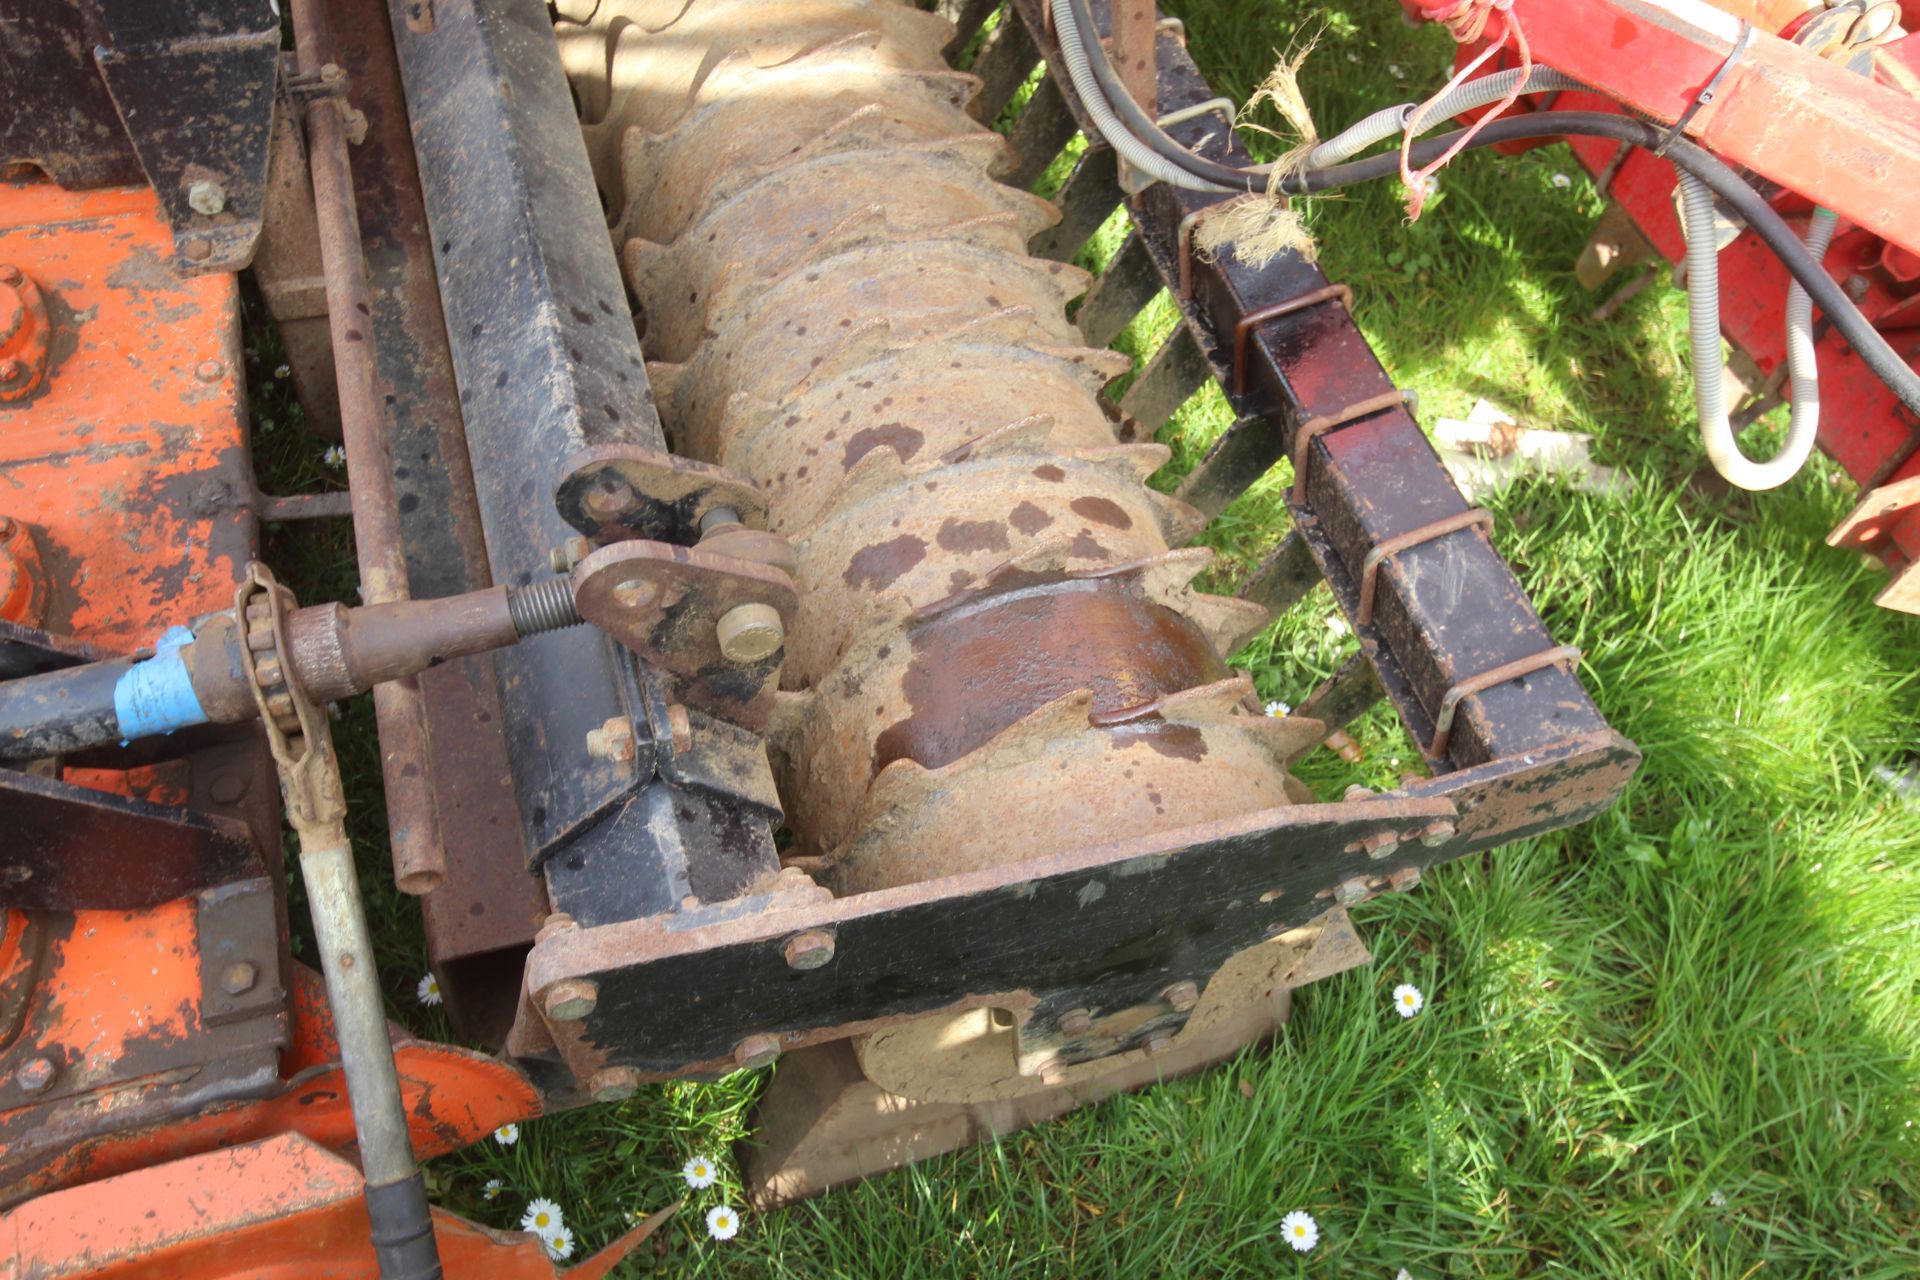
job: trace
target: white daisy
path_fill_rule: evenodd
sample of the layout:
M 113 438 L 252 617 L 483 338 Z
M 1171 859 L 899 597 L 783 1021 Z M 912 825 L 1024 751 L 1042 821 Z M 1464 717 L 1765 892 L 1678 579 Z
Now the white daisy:
M 499 1144 L 503 1146 L 511 1146 L 518 1142 L 520 1135 L 518 1124 L 510 1122 L 499 1127 L 493 1131 L 492 1137 Z
M 325 466 L 336 469 L 343 468 L 346 463 L 346 457 L 343 446 L 334 445 L 329 447 L 322 453 L 322 460 Z
M 505 1189 L 502 1179 L 494 1178 L 486 1181 L 483 1187 L 483 1198 L 489 1201 L 497 1199 Z
M 718 1170 L 712 1161 L 703 1155 L 696 1155 L 686 1161 L 682 1168 L 682 1176 L 689 1187 L 695 1189 L 704 1189 L 713 1186 L 718 1177 Z
M 537 1198 L 529 1203 L 521 1219 L 521 1229 L 533 1232 L 545 1239 L 551 1239 L 553 1234 L 563 1229 L 564 1221 L 562 1211 L 556 1203 L 544 1198 Z
M 1272 717 L 1284 717 L 1291 713 L 1291 707 L 1283 701 L 1275 700 L 1265 703 L 1265 713 Z
M 548 1256 L 554 1260 L 563 1260 L 571 1256 L 574 1248 L 574 1242 L 570 1232 L 563 1229 L 557 1229 L 551 1233 L 542 1237 Z
M 1393 990 L 1392 997 L 1394 1008 L 1402 1018 L 1411 1018 L 1421 1011 L 1424 1006 L 1424 997 L 1418 988 L 1411 984 L 1402 983 Z
M 1556 172 L 1550 178 L 1551 185 L 1558 189 L 1568 189 L 1572 184 L 1572 180 L 1567 174 Z
M 1297 1252 L 1304 1253 L 1311 1251 L 1316 1245 L 1319 1237 L 1317 1224 L 1311 1215 L 1304 1211 L 1297 1210 L 1287 1214 L 1282 1221 L 1282 1231 L 1288 1245 Z
M 1711 1206 L 1717 1208 L 1725 1207 L 1727 1203 L 1727 1198 L 1721 1190 L 1717 1189 L 1710 1190 L 1708 1199 Z
M 710 1236 L 718 1241 L 733 1238 L 738 1232 L 740 1223 L 737 1211 L 730 1206 L 722 1204 L 710 1209 L 706 1215 L 706 1223 Z
M 419 979 L 416 989 L 416 997 L 421 1005 L 436 1006 L 442 1004 L 442 995 L 436 978 L 431 972 Z
M 1337 614 L 1328 614 L 1325 619 L 1325 624 L 1330 633 L 1336 636 L 1343 636 L 1349 633 L 1350 629 L 1344 619 Z

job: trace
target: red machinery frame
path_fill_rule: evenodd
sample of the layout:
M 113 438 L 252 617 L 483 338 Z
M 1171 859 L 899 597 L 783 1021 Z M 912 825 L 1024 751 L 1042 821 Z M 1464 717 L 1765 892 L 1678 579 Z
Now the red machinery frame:
M 1870 78 L 1794 42 L 1812 14 L 1804 0 L 1512 0 L 1511 17 L 1524 30 L 1532 58 L 1600 90 L 1521 100 L 1512 110 L 1634 111 L 1667 124 L 1682 120 L 1688 137 L 1778 188 L 1773 204 L 1791 222 L 1804 224 L 1816 201 L 1843 219 L 1824 265 L 1904 358 L 1920 367 L 1920 33 L 1892 38 L 1875 47 Z M 1829 538 L 1830 544 L 1870 553 L 1885 561 L 1894 576 L 1876 602 L 1905 612 L 1920 612 L 1920 575 L 1909 571 L 1920 554 L 1920 423 L 1836 332 L 1816 328 L 1823 405 L 1818 443 L 1862 487 L 1862 501 Z M 1754 233 L 1746 231 L 1723 250 L 1723 333 L 1775 386 L 1785 371 L 1784 307 L 1791 276 Z M 1574 154 L 1659 254 L 1676 263 L 1684 256 L 1684 238 L 1672 195 L 1678 176 L 1669 161 L 1609 140 L 1570 138 Z M 1920 32 L 1920 0 L 1900 0 L 1904 30 Z M 1491 22 L 1482 43 L 1460 49 L 1461 66 L 1503 30 Z M 1483 72 L 1518 64 L 1511 44 Z M 1401 0 L 1408 13 L 1419 16 L 1423 0 Z

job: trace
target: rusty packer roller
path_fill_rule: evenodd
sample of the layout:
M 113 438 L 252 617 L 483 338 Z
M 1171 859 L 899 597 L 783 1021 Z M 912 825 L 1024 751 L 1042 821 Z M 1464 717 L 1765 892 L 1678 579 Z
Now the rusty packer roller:
M 1027 241 L 1058 218 L 1048 202 L 993 180 L 1015 160 L 1006 140 L 967 113 L 980 81 L 941 60 L 952 27 L 933 14 L 875 0 L 606 0 L 583 23 L 560 28 L 627 275 L 648 320 L 644 344 L 663 422 L 676 451 L 750 475 L 770 500 L 770 529 L 792 540 L 802 607 L 787 634 L 780 707 L 770 738 L 797 859 L 842 894 L 879 889 L 1312 799 L 1286 764 L 1319 737 L 1315 724 L 1263 715 L 1249 680 L 1223 660 L 1268 620 L 1261 607 L 1192 589 L 1211 552 L 1183 546 L 1203 523 L 1196 511 L 1144 484 L 1170 455 L 1159 443 L 1121 443 L 1100 389 L 1130 367 L 1126 356 L 1083 345 L 1064 308 L 1089 282 L 1078 268 L 1029 256 Z M 858 1045 L 869 1076 L 891 1079 L 884 1047 L 920 1038 L 882 1033 Z

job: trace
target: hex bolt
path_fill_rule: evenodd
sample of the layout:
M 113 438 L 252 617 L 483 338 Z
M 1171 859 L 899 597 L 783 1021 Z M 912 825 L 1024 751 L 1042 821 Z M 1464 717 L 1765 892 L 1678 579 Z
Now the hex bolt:
M 1407 866 L 1398 869 L 1387 876 L 1387 887 L 1391 892 L 1406 892 L 1420 884 L 1422 876 L 1420 868 L 1416 866 Z
M 589 1093 L 596 1102 L 610 1102 L 623 1100 L 632 1096 L 638 1089 L 641 1082 L 639 1072 L 633 1068 L 624 1066 L 613 1066 L 595 1072 L 588 1082 L 587 1087 Z
M 686 706 L 678 704 L 671 704 L 668 709 L 668 721 L 672 744 L 676 754 L 685 754 L 691 751 L 692 741 L 690 720 Z
M 258 971 L 252 963 L 245 961 L 238 961 L 228 966 L 222 974 L 221 989 L 230 996 L 238 996 L 252 989 L 257 981 Z
M 832 933 L 822 930 L 807 930 L 788 940 L 785 945 L 784 954 L 787 965 L 794 970 L 813 970 L 823 967 L 833 959 L 835 948 L 835 939 Z
M 770 1065 L 780 1056 L 781 1048 L 778 1038 L 769 1034 L 754 1034 L 744 1038 L 736 1045 L 733 1056 L 736 1066 L 741 1069 L 754 1069 Z
M 1157 1056 L 1164 1053 L 1173 1046 L 1173 1037 L 1165 1033 L 1157 1033 L 1146 1041 L 1145 1047 L 1149 1054 Z
M 1162 993 L 1161 998 L 1176 1012 L 1187 1012 L 1197 1005 L 1199 998 L 1199 990 L 1196 983 L 1190 980 L 1183 980 L 1167 987 Z
M 561 546 L 549 550 L 549 561 L 552 571 L 558 574 L 566 574 L 593 550 L 592 544 L 583 536 L 575 536 L 567 539 Z
M 213 216 L 223 212 L 226 206 L 226 191 L 220 182 L 208 179 L 202 179 L 192 183 L 189 188 L 187 199 L 190 209 L 204 216 Z
M 716 630 L 722 654 L 731 662 L 742 664 L 760 661 L 774 654 L 784 642 L 784 627 L 777 610 L 768 604 L 751 603 L 734 606 L 719 618 Z
M 1333 895 L 1336 902 L 1343 906 L 1355 905 L 1364 901 L 1370 896 L 1370 887 L 1366 878 L 1353 878 L 1340 884 L 1335 889 Z
M 1442 819 L 1423 825 L 1416 833 L 1420 843 L 1427 848 L 1443 846 L 1455 837 L 1456 831 L 1455 823 Z
M 36 1056 L 22 1063 L 15 1073 L 16 1084 L 24 1093 L 37 1094 L 51 1087 L 57 1069 L 51 1059 L 43 1056 Z
M 190 260 L 198 262 L 207 260 L 211 256 L 212 248 L 211 243 L 203 238 L 195 238 L 185 242 L 181 249 L 183 256 Z
M 632 722 L 626 717 L 611 717 L 600 728 L 589 731 L 586 736 L 587 753 L 593 758 L 615 761 L 631 761 L 635 755 L 634 736 Z
M 1343 800 L 1349 802 L 1363 801 L 1375 798 L 1376 793 L 1370 788 L 1357 784 L 1350 784 L 1343 793 Z
M 565 979 L 548 988 L 543 997 L 543 1006 L 549 1018 L 555 1021 L 578 1021 L 592 1013 L 597 1004 L 597 985 L 589 979 Z
M 605 481 L 585 495 L 583 503 L 588 513 L 596 519 L 604 522 L 614 519 L 631 508 L 634 502 L 634 490 L 623 480 L 614 478 Z
M 217 382 L 224 376 L 225 367 L 222 361 L 210 359 L 201 362 L 196 366 L 195 375 L 200 382 L 211 384 Z
M 1871 289 L 1871 282 L 1866 276 L 1859 274 L 1853 274 L 1848 277 L 1844 285 L 1846 293 L 1854 302 L 1859 302 L 1865 299 Z
M 1058 1025 L 1061 1032 L 1072 1039 L 1085 1035 L 1091 1030 L 1092 1022 L 1090 1011 L 1084 1008 L 1074 1008 L 1060 1015 Z
M 1360 840 L 1360 847 L 1370 859 L 1379 860 L 1389 857 L 1396 851 L 1399 845 L 1398 836 L 1391 832 L 1377 832 Z

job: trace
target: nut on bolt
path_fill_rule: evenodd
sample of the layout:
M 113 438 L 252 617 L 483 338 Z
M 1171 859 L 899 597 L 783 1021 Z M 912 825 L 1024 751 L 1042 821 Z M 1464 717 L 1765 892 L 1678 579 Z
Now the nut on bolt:
M 543 1006 L 549 1018 L 556 1021 L 578 1021 L 592 1013 L 597 1004 L 597 986 L 593 981 L 585 979 L 565 979 L 548 988 L 543 997 Z
M 204 216 L 219 215 L 226 207 L 227 197 L 224 185 L 215 180 L 203 179 L 191 183 L 186 200 L 193 211 Z
M 1336 902 L 1343 906 L 1355 905 L 1364 901 L 1370 896 L 1371 890 L 1366 878 L 1353 878 L 1340 884 L 1334 889 L 1333 896 Z
M 257 982 L 258 974 L 256 967 L 251 962 L 239 961 L 228 966 L 222 974 L 221 983 L 222 990 L 228 995 L 238 996 L 252 989 Z
M 749 603 L 735 606 L 720 617 L 716 625 L 717 636 L 723 656 L 733 663 L 744 664 L 760 661 L 774 654 L 784 642 L 784 627 L 778 612 L 773 606 L 761 603 Z
M 735 1047 L 733 1059 L 739 1069 L 754 1069 L 769 1065 L 780 1056 L 781 1048 L 778 1038 L 769 1034 L 755 1034 L 742 1039 Z
M 595 1072 L 588 1082 L 587 1090 L 596 1102 L 610 1102 L 623 1100 L 633 1095 L 638 1089 L 641 1082 L 639 1072 L 633 1068 L 624 1066 L 613 1066 Z
M 1399 845 L 1399 837 L 1391 832 L 1377 832 L 1364 838 L 1359 842 L 1361 850 L 1365 852 L 1370 859 L 1379 860 L 1389 857 L 1396 851 Z
M 1187 1012 L 1197 1005 L 1200 994 L 1196 983 L 1189 980 L 1183 980 L 1167 987 L 1162 994 L 1162 998 L 1175 1012 Z
M 589 755 L 595 758 L 616 761 L 630 761 L 636 756 L 632 721 L 626 717 L 611 717 L 600 728 L 589 731 L 586 736 L 586 744 Z
M 823 967 L 833 959 L 835 948 L 834 935 L 824 930 L 807 930 L 788 940 L 785 945 L 784 954 L 787 965 L 794 970 L 811 970 Z
M 1058 1025 L 1061 1032 L 1068 1037 L 1077 1037 L 1085 1035 L 1091 1030 L 1092 1022 L 1090 1011 L 1084 1008 L 1074 1008 L 1060 1015 Z
M 1419 867 L 1410 865 L 1396 870 L 1387 876 L 1387 888 L 1393 892 L 1406 892 L 1420 885 L 1422 874 Z
M 22 1091 L 31 1094 L 43 1092 L 52 1085 L 56 1072 L 55 1064 L 48 1058 L 41 1055 L 26 1060 L 15 1072 L 15 1082 Z
M 1416 835 L 1420 843 L 1426 847 L 1439 847 L 1451 841 L 1456 833 L 1456 826 L 1451 820 L 1439 819 L 1424 825 L 1417 831 Z

